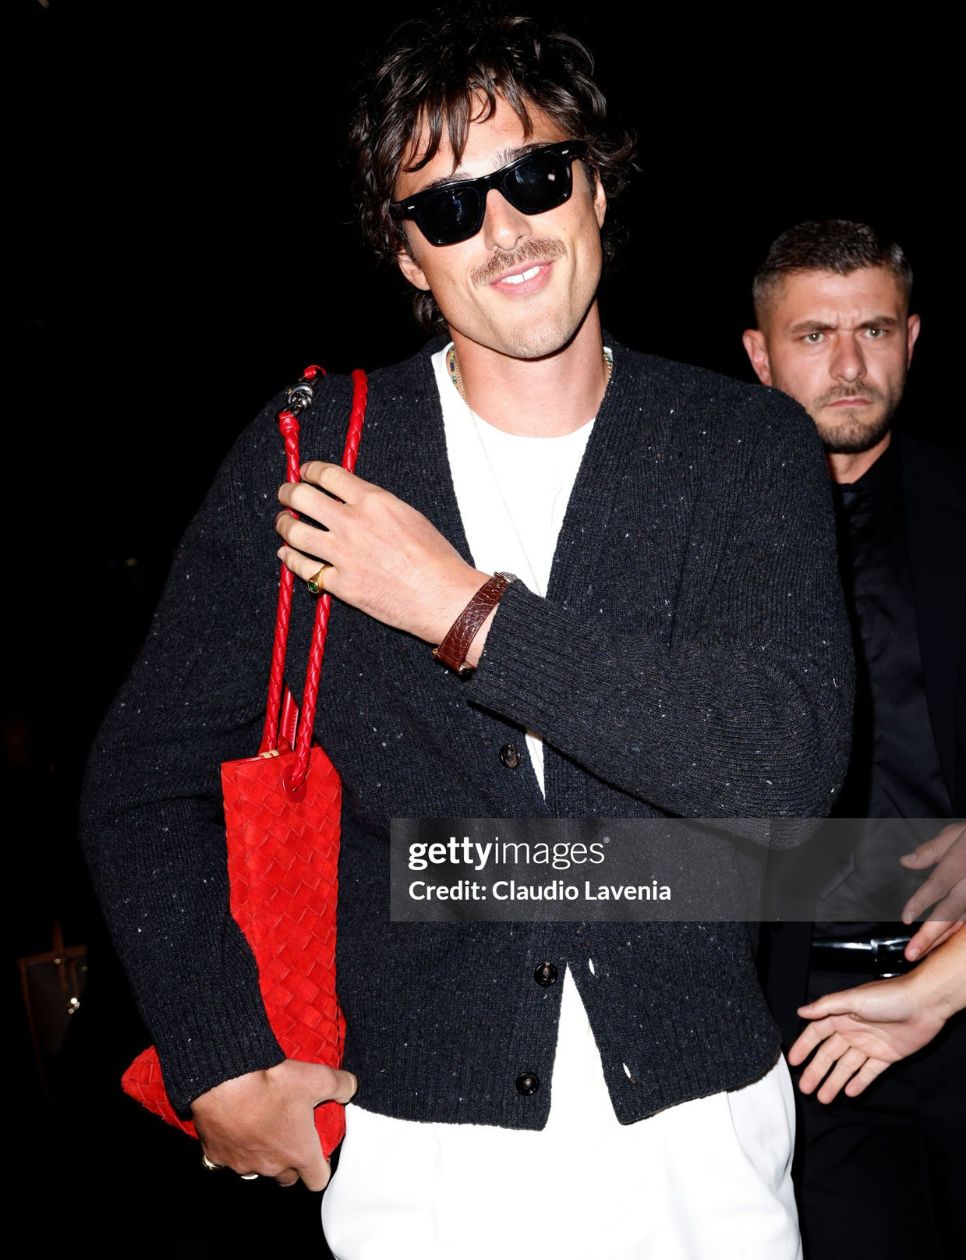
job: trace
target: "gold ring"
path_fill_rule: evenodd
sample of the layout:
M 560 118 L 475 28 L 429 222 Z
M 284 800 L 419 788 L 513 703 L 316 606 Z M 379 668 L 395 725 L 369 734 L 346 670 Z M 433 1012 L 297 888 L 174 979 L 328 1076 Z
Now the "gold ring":
M 202 1151 L 201 1159 L 202 1165 L 207 1171 L 217 1171 L 223 1169 L 224 1166 L 213 1162 L 209 1159 L 204 1151 Z
M 309 591 L 314 595 L 319 595 L 324 593 L 324 574 L 326 570 L 333 566 L 328 562 L 324 562 L 317 572 L 308 579 L 306 583 Z

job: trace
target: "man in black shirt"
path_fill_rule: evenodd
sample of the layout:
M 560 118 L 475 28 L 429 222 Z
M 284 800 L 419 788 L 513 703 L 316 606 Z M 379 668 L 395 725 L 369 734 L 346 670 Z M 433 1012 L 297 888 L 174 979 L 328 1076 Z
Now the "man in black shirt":
M 962 473 L 951 453 L 940 454 L 893 432 L 893 422 L 921 324 L 909 310 L 912 272 L 902 250 L 862 224 L 830 220 L 792 227 L 775 241 L 753 284 L 758 328 L 745 332 L 744 344 L 759 379 L 794 396 L 812 416 L 827 450 L 837 510 L 843 584 L 851 610 L 858 669 L 852 760 L 836 812 L 839 817 L 874 819 L 947 819 L 966 812 L 966 716 L 962 700 L 966 534 L 961 503 Z M 966 1233 L 961 1194 L 956 1204 L 951 1187 L 966 1183 L 961 1137 L 966 1121 L 966 1024 L 960 1014 L 930 1046 L 889 1072 L 859 1099 L 801 1098 L 799 1202 L 807 1254 L 825 1260 L 863 1255 L 901 1259 L 961 1255 Z M 870 827 L 856 848 L 852 870 L 816 904 L 816 925 L 788 923 L 765 930 L 765 983 L 788 1045 L 797 1030 L 796 1008 L 803 1000 L 904 970 L 962 923 L 966 832 L 959 822 L 937 827 L 935 838 L 901 863 L 910 869 L 939 865 L 896 921 L 889 909 L 903 847 L 903 824 Z M 836 1082 L 862 1068 L 856 1053 L 835 1066 Z M 908 924 L 931 907 L 930 921 L 916 930 Z M 870 906 L 883 909 L 878 922 L 868 922 Z M 885 852 L 890 829 L 898 846 Z

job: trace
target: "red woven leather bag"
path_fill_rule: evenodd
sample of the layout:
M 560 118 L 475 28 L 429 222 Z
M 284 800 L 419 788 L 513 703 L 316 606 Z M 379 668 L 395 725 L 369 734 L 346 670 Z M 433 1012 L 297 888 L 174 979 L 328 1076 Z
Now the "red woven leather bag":
M 311 741 L 331 600 L 327 593 L 318 598 L 300 717 L 292 694 L 284 684 L 284 670 L 295 575 L 282 564 L 265 724 L 258 756 L 223 763 L 221 767 L 231 913 L 248 940 L 258 966 L 260 990 L 271 1026 L 287 1058 L 340 1067 L 346 1029 L 336 992 L 335 958 L 337 881 L 342 786 L 337 772 L 322 748 Z M 196 1137 L 195 1124 L 178 1116 L 166 1095 L 157 1050 L 152 1046 L 134 1060 L 122 1078 L 123 1090 L 171 1124 Z M 300 481 L 298 414 L 313 401 L 313 384 L 324 371 L 313 365 L 288 393 L 288 405 L 277 416 L 285 444 L 287 481 Z M 362 371 L 353 372 L 353 399 L 342 465 L 353 472 L 365 413 L 367 381 Z M 315 1108 L 316 1126 L 326 1158 L 344 1137 L 344 1106 L 328 1101 Z

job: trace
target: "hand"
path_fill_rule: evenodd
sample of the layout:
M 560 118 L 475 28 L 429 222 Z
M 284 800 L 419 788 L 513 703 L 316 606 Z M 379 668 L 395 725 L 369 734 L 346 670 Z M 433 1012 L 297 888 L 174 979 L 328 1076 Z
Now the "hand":
M 815 1022 L 806 1027 L 788 1052 L 788 1062 L 796 1067 L 818 1048 L 798 1082 L 802 1093 L 811 1093 L 828 1074 L 816 1096 L 821 1103 L 831 1102 L 843 1088 L 849 1098 L 858 1095 L 891 1064 L 925 1046 L 942 1027 L 948 1014 L 939 1001 L 930 1001 L 912 974 L 875 982 L 825 996 L 799 1009 L 799 1014 Z
M 322 1190 L 329 1181 L 330 1165 L 323 1155 L 314 1121 L 314 1105 L 330 1099 L 346 1104 L 357 1089 L 357 1080 L 351 1073 L 305 1062 L 288 1060 L 274 1067 L 227 1080 L 197 1098 L 191 1108 L 206 1158 L 216 1165 L 227 1167 L 244 1176 L 253 1173 L 273 1178 L 282 1186 L 294 1185 L 300 1178 L 310 1190 Z
M 350 473 L 338 465 L 314 461 L 301 467 L 302 483 L 285 483 L 278 492 L 281 503 L 325 528 L 319 528 L 284 511 L 277 519 L 276 528 L 287 543 L 277 554 L 297 576 L 307 581 L 325 560 L 333 567 L 325 569 L 324 590 L 380 621 L 437 645 L 487 577 L 467 563 L 424 516 L 389 492 Z
M 935 865 L 935 869 L 906 904 L 901 915 L 903 923 L 911 924 L 932 905 L 929 921 L 923 924 L 909 942 L 905 951 L 906 959 L 914 961 L 948 938 L 962 926 L 966 903 L 966 825 L 955 823 L 945 827 L 934 837 L 899 859 L 907 869 L 916 870 Z

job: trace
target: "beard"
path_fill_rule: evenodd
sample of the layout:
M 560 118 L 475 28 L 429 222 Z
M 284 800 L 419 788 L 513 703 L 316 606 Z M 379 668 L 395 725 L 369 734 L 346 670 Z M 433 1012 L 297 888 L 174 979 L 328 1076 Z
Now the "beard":
M 875 448 L 888 433 L 902 395 L 902 381 L 896 389 L 884 392 L 866 383 L 858 387 L 837 387 L 814 399 L 807 408 L 814 420 L 826 452 L 832 454 L 857 454 Z M 840 409 L 832 419 L 826 416 L 824 409 L 834 402 L 857 395 L 873 405 L 854 409 Z

